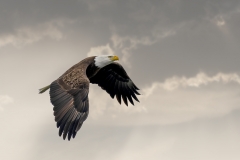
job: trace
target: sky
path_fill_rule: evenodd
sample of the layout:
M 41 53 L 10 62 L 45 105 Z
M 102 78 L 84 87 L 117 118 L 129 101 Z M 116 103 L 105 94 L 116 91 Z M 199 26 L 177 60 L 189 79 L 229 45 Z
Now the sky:
M 54 160 L 77 159 L 100 160 L 110 159 L 115 160 L 203 160 L 240 160 L 240 154 L 240 52 L 240 0 L 234 0 L 131 0 L 40 0 L 1 0 L 0 5 L 0 149 L 0 159 L 7 160 Z M 90 113 L 74 140 L 69 141 L 65 140 L 58 136 L 58 130 L 54 121 L 53 110 L 48 93 L 38 94 L 38 89 L 47 85 L 62 75 L 66 70 L 86 57 L 104 54 L 111 54 L 118 55 L 122 65 L 136 85 L 141 89 L 139 98 L 140 102 L 129 106 L 120 105 L 96 85 L 91 84 L 89 93 Z

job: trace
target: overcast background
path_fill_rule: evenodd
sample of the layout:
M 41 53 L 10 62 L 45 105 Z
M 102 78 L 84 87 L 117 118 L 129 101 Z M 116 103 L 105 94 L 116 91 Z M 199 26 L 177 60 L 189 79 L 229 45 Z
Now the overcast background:
M 109 0 L 1 0 L 0 5 L 0 160 L 64 160 L 68 159 L 75 160 L 79 159 L 96 160 L 194 160 L 240 160 L 240 154 L 240 28 L 240 0 Z M 141 89 L 140 103 L 128 107 L 120 105 L 96 85 L 91 85 L 90 92 L 90 114 L 75 138 L 69 142 L 63 140 L 58 134 L 48 93 L 38 95 L 38 89 L 47 85 L 57 78 L 73 65 L 89 55 L 114 54 L 119 56 L 121 63 L 137 86 Z

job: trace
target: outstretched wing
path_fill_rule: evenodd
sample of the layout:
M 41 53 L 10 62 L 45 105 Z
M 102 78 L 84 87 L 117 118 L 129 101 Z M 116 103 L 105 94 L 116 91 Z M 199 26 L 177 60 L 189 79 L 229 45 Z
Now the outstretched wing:
M 77 133 L 77 132 L 81 127 L 84 121 L 87 119 L 89 112 L 88 91 L 89 93 L 89 81 L 87 78 L 81 77 L 75 77 L 81 75 L 73 71 L 53 82 L 50 86 L 50 94 L 51 102 L 54 106 L 53 110 L 54 110 L 55 121 L 57 122 L 57 126 L 59 129 L 59 135 L 60 137 L 63 133 L 63 138 L 64 140 L 68 134 L 68 140 L 75 137 Z
M 121 98 L 122 98 L 124 102 L 128 107 L 128 100 L 133 106 L 134 104 L 132 97 L 137 101 L 139 102 L 138 97 L 137 99 L 136 94 L 139 95 L 141 95 L 136 91 L 139 90 L 127 74 L 123 67 L 118 63 L 114 62 L 106 66 L 99 70 L 99 72 L 94 76 L 89 79 L 91 83 L 97 84 L 109 94 L 113 99 L 116 94 L 116 97 L 119 103 L 121 104 Z

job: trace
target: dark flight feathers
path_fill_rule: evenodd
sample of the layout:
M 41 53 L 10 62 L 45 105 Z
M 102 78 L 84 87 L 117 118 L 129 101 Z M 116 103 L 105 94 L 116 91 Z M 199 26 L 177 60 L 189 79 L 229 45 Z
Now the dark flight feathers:
M 139 90 L 127 74 L 123 67 L 119 64 L 115 62 L 113 63 L 108 65 L 104 67 L 93 77 L 89 79 L 91 83 L 97 84 L 103 89 L 113 98 L 116 96 L 117 99 L 120 104 L 121 104 L 121 98 L 128 107 L 128 100 L 133 106 L 134 104 L 132 97 L 133 98 L 137 101 L 139 102 L 138 97 L 137 99 L 136 94 L 139 95 L 140 95 L 137 90 Z

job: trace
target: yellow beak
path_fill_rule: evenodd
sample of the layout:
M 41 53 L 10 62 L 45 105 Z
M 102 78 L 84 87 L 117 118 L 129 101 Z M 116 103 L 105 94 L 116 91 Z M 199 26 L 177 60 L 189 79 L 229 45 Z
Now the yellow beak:
M 118 56 L 112 56 L 110 59 L 113 61 L 119 60 Z

